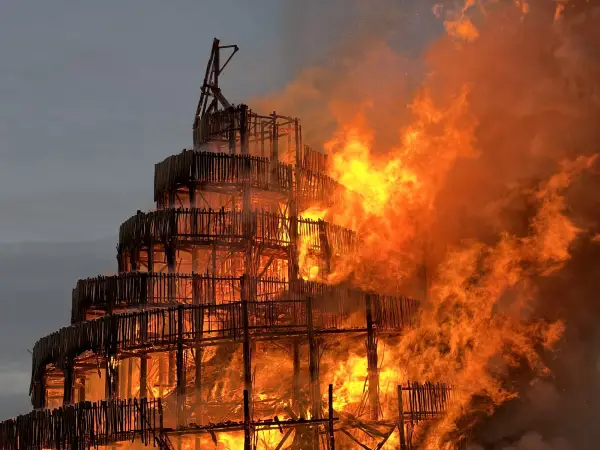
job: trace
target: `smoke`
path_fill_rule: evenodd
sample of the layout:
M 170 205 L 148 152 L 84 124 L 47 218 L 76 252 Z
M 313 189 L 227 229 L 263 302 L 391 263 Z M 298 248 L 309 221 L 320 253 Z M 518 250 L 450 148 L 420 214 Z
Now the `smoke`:
M 498 448 L 502 450 L 574 450 L 572 446 L 564 439 L 561 438 L 546 440 L 538 433 L 534 432 L 528 432 L 513 444 L 503 447 Z M 482 446 L 476 444 L 468 447 L 468 450 L 485 450 Z
M 346 184 L 364 193 L 369 201 L 346 212 L 331 212 L 367 236 L 367 247 L 345 275 L 362 285 L 376 289 L 405 288 L 418 276 L 417 266 L 425 257 L 432 281 L 429 321 L 403 344 L 405 349 L 422 351 L 417 357 L 407 354 L 397 359 L 413 365 L 411 371 L 464 384 L 468 380 L 472 389 L 461 407 L 481 413 L 466 421 L 477 424 L 472 433 L 483 448 L 550 449 L 590 449 L 600 436 L 592 424 L 600 397 L 597 365 L 600 335 L 596 330 L 600 311 L 594 299 L 600 283 L 600 251 L 593 237 L 599 234 L 600 210 L 596 195 L 600 182 L 592 156 L 600 151 L 600 9 L 590 2 L 508 1 L 444 2 L 436 7 L 437 25 L 428 21 L 427 46 L 417 45 L 414 34 L 406 31 L 408 13 L 393 2 L 382 2 L 365 9 L 360 1 L 352 4 L 348 28 L 356 31 L 337 34 L 341 41 L 330 48 L 330 58 L 301 69 L 292 84 L 252 103 L 260 109 L 282 111 L 302 117 L 305 141 L 317 147 L 325 145 L 334 153 L 332 172 Z M 555 351 L 544 346 L 558 329 L 565 329 Z M 474 404 L 476 395 L 487 399 L 477 409 Z M 497 340 L 495 348 L 484 345 L 487 338 Z M 377 189 L 369 190 L 366 184 L 377 181 Z M 428 38 L 445 27 L 448 33 Z M 470 416 L 458 410 L 455 417 Z

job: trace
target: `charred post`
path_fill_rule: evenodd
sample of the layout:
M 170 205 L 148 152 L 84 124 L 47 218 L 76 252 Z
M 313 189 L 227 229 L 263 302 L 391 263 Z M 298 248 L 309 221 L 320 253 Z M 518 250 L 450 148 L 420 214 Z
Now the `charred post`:
M 368 384 L 370 419 L 376 422 L 379 418 L 379 374 L 377 348 L 377 341 L 373 324 L 372 302 L 372 298 L 369 293 L 366 297 L 366 313 L 367 335 L 366 345 L 367 353 L 368 375 Z
M 176 351 L 176 381 L 177 425 L 180 426 L 184 425 L 186 420 L 185 402 L 186 392 L 186 381 L 184 359 L 183 336 L 184 322 L 183 317 L 184 313 L 183 306 L 179 304 L 177 311 L 177 323 L 178 341 Z
M 311 397 L 311 417 L 316 418 L 321 418 L 321 401 L 319 383 L 319 357 L 318 340 L 314 333 L 313 316 L 313 302 L 312 297 L 309 296 L 306 301 L 306 305 L 308 329 L 309 357 L 309 377 Z

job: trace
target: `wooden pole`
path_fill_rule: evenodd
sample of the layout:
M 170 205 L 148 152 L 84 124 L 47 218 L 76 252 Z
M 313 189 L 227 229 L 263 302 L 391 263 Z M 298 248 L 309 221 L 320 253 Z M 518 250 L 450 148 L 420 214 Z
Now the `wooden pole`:
M 245 105 L 239 105 L 239 125 L 240 135 L 241 155 L 249 155 L 248 140 L 248 121 L 247 123 L 248 115 L 248 107 Z
M 306 300 L 307 310 L 307 330 L 309 345 L 309 377 L 311 392 L 311 417 L 317 419 L 321 417 L 320 390 L 319 383 L 319 364 L 318 345 L 317 340 L 314 334 L 313 321 L 312 297 L 308 296 Z
M 248 304 L 248 300 L 249 280 L 247 275 L 244 275 L 241 280 L 242 296 L 242 318 L 244 331 L 243 342 L 243 355 L 244 367 L 243 371 L 244 379 L 244 388 L 249 397 L 250 407 L 253 399 L 252 391 L 251 364 L 251 349 L 249 331 Z
M 304 411 L 303 413 L 300 403 L 300 343 L 298 337 L 293 340 L 293 369 L 292 392 L 292 404 L 295 411 L 302 418 Z
M 334 418 L 333 395 L 333 385 L 329 383 L 328 401 L 329 423 L 328 421 L 329 443 L 329 450 L 335 450 L 334 425 Z
M 403 392 L 402 385 L 398 385 L 397 389 L 398 403 L 398 424 L 399 436 L 400 450 L 407 450 L 407 445 L 405 436 L 404 419 L 403 403 L 402 392 Z
M 144 354 L 140 354 L 140 389 L 139 398 L 147 398 L 147 356 Z
M 73 403 L 74 374 L 74 363 L 73 358 L 69 358 L 63 370 L 64 377 L 63 390 L 63 404 L 68 405 Z
M 275 110 L 271 116 L 271 163 L 274 164 L 279 161 L 278 142 L 278 133 L 277 116 Z
M 367 339 L 366 343 L 367 351 L 368 373 L 369 404 L 370 414 L 370 419 L 374 421 L 378 421 L 379 409 L 379 391 L 378 393 L 379 385 L 378 360 L 377 349 L 377 341 L 373 325 L 372 302 L 372 296 L 367 293 L 366 300 L 366 311 L 367 333 Z
M 106 390 L 105 395 L 107 399 L 114 399 L 118 397 L 119 375 L 118 362 L 112 354 L 108 354 L 106 361 Z
M 158 353 L 158 384 L 159 382 L 158 391 L 158 397 L 162 399 L 164 396 L 164 388 L 166 380 L 165 379 L 165 360 L 167 356 L 165 353 Z
M 83 376 L 79 379 L 78 392 L 78 396 L 77 400 L 78 402 L 82 402 L 86 401 L 86 380 L 85 376 Z
M 244 405 L 243 403 L 244 413 L 244 450 L 251 450 L 252 441 L 251 424 L 250 401 L 250 396 L 249 391 L 245 389 L 243 393 L 243 399 Z
M 295 141 L 295 158 L 296 158 L 295 162 L 296 166 L 300 166 L 302 163 L 301 143 L 300 132 L 299 119 L 296 118 L 294 121 Z
M 175 276 L 176 268 L 176 256 L 177 252 L 175 244 L 171 243 L 165 247 L 166 255 L 168 270 L 169 277 L 168 278 L 168 296 L 169 302 L 176 302 L 176 274 Z
M 133 363 L 134 361 L 132 357 L 131 357 L 126 360 L 127 366 L 127 370 L 126 391 L 126 398 L 131 398 L 133 394 L 132 392 L 133 388 Z
M 185 400 L 186 394 L 185 390 L 186 386 L 184 359 L 183 336 L 183 329 L 184 325 L 183 316 L 184 312 L 183 305 L 179 305 L 177 311 L 177 317 L 178 335 L 176 351 L 176 373 L 177 377 L 176 382 L 177 421 L 177 425 L 180 426 L 185 425 Z

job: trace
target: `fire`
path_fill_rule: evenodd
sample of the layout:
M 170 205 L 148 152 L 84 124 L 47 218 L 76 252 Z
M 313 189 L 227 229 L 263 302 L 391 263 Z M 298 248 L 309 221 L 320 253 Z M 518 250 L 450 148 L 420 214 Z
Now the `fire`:
M 446 12 L 446 18 L 444 21 L 444 25 L 447 33 L 452 36 L 468 41 L 476 40 L 479 36 L 479 33 L 471 19 L 467 14 L 468 10 L 476 5 L 476 0 L 466 0 L 460 11 L 450 10 Z M 442 5 L 438 4 L 434 8 L 434 12 L 438 17 L 441 15 Z
M 397 139 L 381 141 L 372 116 L 379 118 L 375 102 L 367 100 L 357 105 L 336 97 L 329 100 L 329 109 L 337 120 L 337 129 L 324 144 L 330 155 L 330 175 L 360 196 L 350 196 L 344 208 L 333 207 L 326 213 L 338 223 L 358 230 L 362 243 L 359 253 L 345 260 L 342 268 L 329 281 L 351 279 L 362 287 L 399 292 L 406 280 L 414 279 L 420 263 L 428 268 L 423 309 L 416 328 L 410 330 L 393 350 L 394 364 L 389 373 L 394 382 L 407 379 L 449 382 L 456 387 L 456 400 L 447 416 L 427 433 L 424 449 L 449 448 L 473 424 L 477 414 L 491 414 L 497 406 L 518 395 L 506 374 L 523 363 L 541 376 L 549 374 L 539 355 L 539 348 L 552 348 L 560 338 L 565 326 L 561 321 L 547 322 L 535 315 L 536 306 L 542 301 L 536 286 L 540 278 L 553 276 L 570 260 L 573 244 L 580 239 L 584 230 L 570 215 L 567 190 L 597 163 L 594 156 L 559 157 L 551 154 L 543 162 L 550 166 L 521 175 L 519 162 L 493 141 L 477 142 L 482 110 L 493 116 L 503 140 L 520 142 L 515 130 L 495 118 L 496 108 L 483 109 L 486 98 L 468 82 L 450 94 L 431 93 L 430 86 L 444 90 L 426 77 L 408 109 L 411 117 L 396 120 Z M 361 402 L 367 378 L 366 361 L 354 354 L 336 365 L 332 374 L 337 394 L 335 408 L 347 409 Z M 480 194 L 456 189 L 455 165 L 466 160 L 463 176 L 495 179 L 496 166 L 487 167 L 477 161 L 494 152 L 496 164 L 515 167 L 512 178 L 502 173 L 497 184 L 481 182 L 482 186 L 493 185 L 496 191 L 482 193 L 484 208 L 465 214 L 473 222 L 456 220 L 461 207 Z M 480 38 L 491 38 L 474 24 L 470 15 L 473 9 L 487 17 L 484 3 L 467 0 L 457 14 L 446 11 L 446 29 L 451 36 L 465 39 L 467 45 L 477 45 Z M 513 200 L 513 188 L 531 209 L 523 223 L 498 217 L 499 211 Z M 533 13 L 527 1 L 515 1 L 517 18 Z M 555 22 L 562 16 L 566 2 L 556 2 Z M 485 73 L 486 66 L 469 62 Z M 456 68 L 448 77 L 463 75 Z M 466 76 L 486 77 L 466 71 Z M 455 186 L 447 185 L 452 175 Z M 381 370 L 381 386 L 386 370 Z M 466 201 L 456 196 L 459 191 Z M 474 399 L 486 399 L 475 404 Z
M 367 369 L 367 361 L 364 355 L 351 354 L 348 358 L 343 359 L 335 370 L 333 377 L 333 383 L 336 394 L 334 402 L 334 409 L 340 411 L 346 410 L 348 406 L 355 406 L 360 403 L 366 391 Z
M 309 244 L 311 238 L 317 238 L 317 236 L 307 236 L 307 239 L 301 239 L 299 243 L 298 252 L 298 256 L 301 278 L 305 280 L 317 280 L 320 275 L 319 260 L 313 255 L 309 254 Z M 301 212 L 300 217 L 304 219 L 315 221 L 324 220 L 328 210 L 315 207 L 311 207 Z
M 382 148 L 366 118 L 372 106 L 365 104 L 354 117 L 347 120 L 345 104 L 333 103 L 332 110 L 337 111 L 340 124 L 335 134 L 324 146 L 331 154 L 330 175 L 349 189 L 345 207 L 333 207 L 327 213 L 336 223 L 357 230 L 361 238 L 360 255 L 340 258 L 334 271 L 327 279 L 334 283 L 353 274 L 364 288 L 379 288 L 371 270 L 367 274 L 362 262 L 371 259 L 382 264 L 377 270 L 387 284 L 390 279 L 407 280 L 413 273 L 423 250 L 422 235 L 434 217 L 433 207 L 437 194 L 444 184 L 446 175 L 458 157 L 475 157 L 477 153 L 473 145 L 473 131 L 476 124 L 468 109 L 468 87 L 449 98 L 445 105 L 436 104 L 427 90 L 422 90 L 408 107 L 414 119 L 411 123 L 398 129 L 398 140 L 390 147 Z M 301 267 L 307 267 L 301 260 Z
M 364 133 L 359 124 L 344 125 L 337 136 L 326 144 L 326 148 L 332 152 L 333 158 L 333 166 L 331 170 L 331 175 L 352 191 L 361 193 L 364 199 L 362 205 L 366 213 L 380 216 L 384 215 L 387 206 L 393 193 L 401 193 L 410 197 L 418 187 L 419 181 L 417 175 L 403 164 L 401 158 L 378 162 L 372 157 L 371 150 L 373 137 Z M 411 129 L 406 135 L 407 148 L 412 147 L 418 139 L 419 132 Z M 343 146 L 342 152 L 335 150 Z
M 334 367 L 323 378 L 328 382 L 333 383 L 335 395 L 333 404 L 336 411 L 344 411 L 356 414 L 358 409 L 363 406 L 368 386 L 368 369 L 366 355 L 362 352 L 356 352 L 352 350 L 342 358 L 331 355 L 325 363 Z M 396 389 L 397 385 L 405 381 L 405 376 L 397 366 L 385 357 L 388 350 L 388 345 L 379 345 L 378 354 L 380 365 L 378 369 L 380 398 L 384 415 L 392 417 L 397 410 Z M 388 397 L 392 400 L 393 406 L 389 409 L 387 403 Z M 326 402 L 326 397 L 323 397 L 323 402 Z

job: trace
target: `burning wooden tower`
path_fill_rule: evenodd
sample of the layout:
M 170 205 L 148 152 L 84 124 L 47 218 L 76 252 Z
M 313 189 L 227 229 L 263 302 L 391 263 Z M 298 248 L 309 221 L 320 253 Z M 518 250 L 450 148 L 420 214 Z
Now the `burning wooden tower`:
M 420 423 L 436 419 L 445 409 L 452 390 L 443 385 L 395 383 L 391 390 L 381 385 L 378 343 L 383 339 L 394 342 L 413 318 L 419 303 L 409 298 L 383 296 L 325 282 L 343 258 L 353 253 L 361 241 L 353 231 L 325 221 L 303 217 L 301 211 L 339 204 L 348 198 L 344 188 L 326 174 L 326 156 L 303 145 L 300 120 L 279 114 L 259 115 L 245 105 L 231 106 L 219 88 L 219 77 L 239 47 L 222 45 L 215 38 L 194 120 L 194 147 L 156 164 L 154 181 L 155 211 L 139 212 L 121 225 L 117 250 L 118 275 L 80 280 L 73 291 L 71 325 L 39 340 L 34 346 L 30 395 L 35 411 L 0 424 L 1 449 L 118 447 L 283 449 L 352 448 L 414 448 Z M 358 400 L 347 396 L 349 380 L 340 375 L 339 364 L 357 356 L 365 362 Z M 363 350 L 348 352 L 349 345 Z

